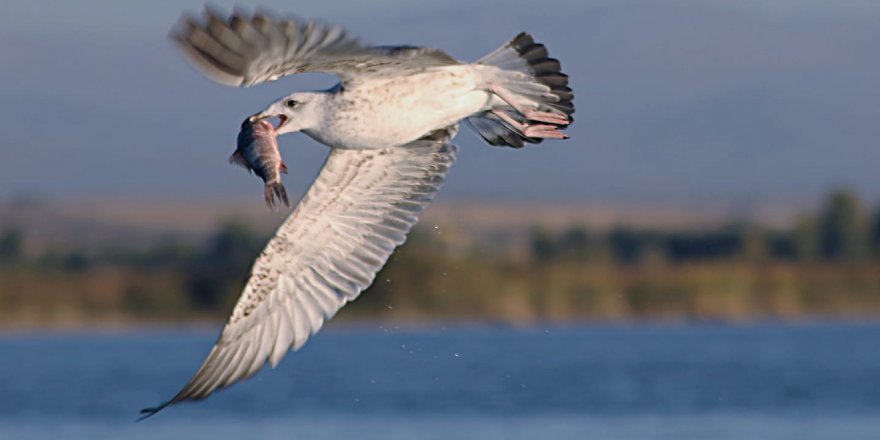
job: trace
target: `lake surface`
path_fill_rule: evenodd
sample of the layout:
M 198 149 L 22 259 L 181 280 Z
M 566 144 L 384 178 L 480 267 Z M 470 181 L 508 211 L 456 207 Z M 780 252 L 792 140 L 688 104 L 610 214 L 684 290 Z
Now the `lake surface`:
M 381 327 L 332 328 L 314 337 L 299 353 L 291 353 L 281 364 L 200 403 L 176 405 L 143 422 L 134 423 L 140 409 L 170 398 L 196 370 L 217 336 L 212 331 L 160 331 L 34 335 L 0 335 L 0 439 L 335 439 L 806 439 L 880 439 L 880 325 L 821 324 L 740 326 L 668 325 L 541 327 L 527 330 L 502 328 L 458 327 L 412 330 Z

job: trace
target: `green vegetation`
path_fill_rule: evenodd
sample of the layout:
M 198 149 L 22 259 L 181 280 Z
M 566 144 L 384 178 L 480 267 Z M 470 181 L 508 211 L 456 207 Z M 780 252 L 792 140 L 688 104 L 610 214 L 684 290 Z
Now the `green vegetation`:
M 850 193 L 843 191 L 839 191 L 832 194 L 820 217 L 820 223 L 819 247 L 822 258 L 828 260 L 856 260 L 865 256 L 868 244 L 867 237 L 866 221 L 858 200 Z
M 0 264 L 6 267 L 14 267 L 23 261 L 23 233 L 18 229 L 10 229 L 0 237 Z
M 833 192 L 817 215 L 798 218 L 788 229 L 772 229 L 741 223 L 701 230 L 667 230 L 620 227 L 599 231 L 576 225 L 559 232 L 536 226 L 526 233 L 523 252 L 491 250 L 489 246 L 456 247 L 428 228 L 414 230 L 409 243 L 397 251 L 365 294 L 340 314 L 341 319 L 385 318 L 403 320 L 485 319 L 518 323 L 542 320 L 669 318 L 736 320 L 820 316 L 880 316 L 880 210 L 866 216 L 857 198 L 845 191 Z M 170 237 L 143 251 L 120 248 L 55 250 L 50 245 L 38 252 L 29 251 L 27 230 L 19 227 L 0 232 L 0 322 L 4 327 L 159 322 L 221 321 L 228 314 L 246 279 L 248 270 L 267 238 L 240 222 L 225 223 L 203 243 L 187 244 Z

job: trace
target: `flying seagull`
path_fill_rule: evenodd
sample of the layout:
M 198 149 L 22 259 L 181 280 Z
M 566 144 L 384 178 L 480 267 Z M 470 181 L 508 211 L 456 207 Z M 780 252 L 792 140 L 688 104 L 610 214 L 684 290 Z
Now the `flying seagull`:
M 573 94 L 557 60 L 549 57 L 547 49 L 525 33 L 473 63 L 464 63 L 437 49 L 409 46 L 374 46 L 363 43 L 339 27 L 317 21 L 278 17 L 269 13 L 236 11 L 228 17 L 208 7 L 200 17 L 184 14 L 170 36 L 204 75 L 224 85 L 246 87 L 304 72 L 322 72 L 337 75 L 341 82 L 328 90 L 293 93 L 274 102 L 251 118 L 277 120 L 276 134 L 301 132 L 332 149 L 318 177 L 254 263 L 250 277 L 220 337 L 199 370 L 171 400 L 142 412 L 147 418 L 170 404 L 201 399 L 256 373 L 268 362 L 274 367 L 289 351 L 298 349 L 347 303 L 369 286 L 394 249 L 402 244 L 417 218 L 434 197 L 456 157 L 457 147 L 450 142 L 464 119 L 491 145 L 518 147 L 548 139 L 566 139 L 562 131 L 572 122 Z

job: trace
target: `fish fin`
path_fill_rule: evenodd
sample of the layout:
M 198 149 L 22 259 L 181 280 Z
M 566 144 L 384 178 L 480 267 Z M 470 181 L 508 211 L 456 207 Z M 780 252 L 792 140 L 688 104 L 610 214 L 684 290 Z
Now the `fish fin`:
M 268 208 L 273 211 L 276 209 L 274 194 L 274 184 L 266 184 L 265 189 L 264 198 L 265 196 L 265 202 Z
M 284 203 L 285 207 L 290 207 L 287 194 L 285 186 L 281 183 L 279 181 L 275 187 L 275 192 L 279 199 Z
M 280 172 L 284 174 L 288 174 L 288 169 L 287 165 L 283 162 L 281 162 L 280 171 Z M 283 189 L 283 186 L 282 187 Z
M 251 172 L 251 169 L 241 152 L 242 151 L 237 149 L 229 158 L 229 163 L 241 166 Z
M 289 207 L 289 203 L 285 187 L 281 182 L 276 182 L 272 183 L 267 183 L 265 187 L 265 200 L 268 208 L 272 210 L 276 210 L 276 198 L 280 201 L 287 207 Z

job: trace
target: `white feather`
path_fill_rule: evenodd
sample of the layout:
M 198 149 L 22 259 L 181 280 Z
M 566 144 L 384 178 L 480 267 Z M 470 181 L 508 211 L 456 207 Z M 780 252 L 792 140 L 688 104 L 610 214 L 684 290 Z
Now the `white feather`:
M 407 234 L 442 183 L 446 172 L 454 160 L 458 148 L 448 142 L 457 127 L 450 127 L 442 140 L 420 140 L 406 146 L 379 150 L 332 150 L 318 178 L 290 216 L 279 229 L 255 263 L 249 281 L 217 343 L 199 370 L 190 381 L 169 403 L 206 397 L 217 389 L 228 386 L 257 372 L 267 362 L 275 366 L 290 349 L 296 350 L 346 303 L 356 298 L 372 281 L 395 247 L 404 241 Z

